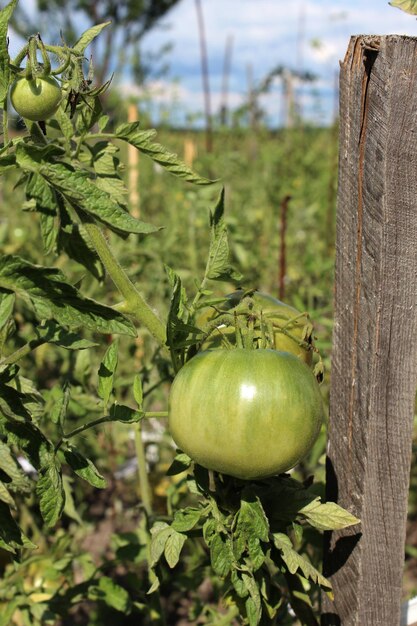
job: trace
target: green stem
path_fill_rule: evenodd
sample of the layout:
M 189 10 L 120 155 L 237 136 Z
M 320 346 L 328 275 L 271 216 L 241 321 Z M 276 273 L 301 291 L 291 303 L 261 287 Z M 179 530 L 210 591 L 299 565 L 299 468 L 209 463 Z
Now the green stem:
M 165 326 L 146 302 L 142 296 L 133 284 L 113 254 L 100 228 L 94 222 L 83 220 L 83 224 L 87 233 L 105 268 L 117 288 L 126 301 L 126 308 L 136 319 L 140 323 L 147 327 L 150 332 L 160 344 L 164 347 L 166 346 L 166 333 Z
M 139 483 L 140 491 L 144 508 L 149 518 L 153 513 L 152 506 L 152 493 L 149 482 L 146 461 L 144 441 L 143 442 L 141 423 L 138 423 L 135 432 L 135 445 L 138 464 Z
M 64 441 L 72 438 L 77 435 L 82 433 L 89 429 L 93 428 L 104 423 L 110 422 L 114 422 L 114 420 L 109 414 L 104 416 L 80 426 L 68 433 L 63 435 L 56 445 L 54 450 L 56 451 L 60 448 Z M 164 418 L 168 416 L 168 411 L 160 411 L 158 412 L 146 412 L 142 419 L 147 418 Z
M 90 133 L 85 136 L 86 139 L 110 139 L 114 140 L 116 136 L 112 133 Z
M 189 314 L 191 318 L 194 315 L 196 307 L 200 298 L 202 294 L 206 288 L 208 283 L 207 272 L 207 268 L 206 270 L 206 274 L 203 279 L 201 283 L 193 300 L 189 309 Z
M 41 339 L 35 339 L 30 341 L 26 344 L 11 354 L 0 361 L 1 366 L 7 365 L 11 365 L 17 362 L 29 354 L 33 350 L 43 344 L 48 340 L 43 338 Z
M 113 421 L 109 415 L 106 415 L 93 421 L 78 427 L 69 433 L 64 435 L 58 442 L 55 447 L 55 452 L 60 448 L 64 441 L 69 439 L 89 429 L 101 424 L 111 421 Z
M 19 68 L 21 63 L 27 54 L 29 48 L 27 43 L 21 50 L 12 62 L 12 65 L 18 66 Z
M 3 114 L 3 145 L 6 147 L 9 141 L 8 126 L 8 102 L 6 97 L 4 101 Z

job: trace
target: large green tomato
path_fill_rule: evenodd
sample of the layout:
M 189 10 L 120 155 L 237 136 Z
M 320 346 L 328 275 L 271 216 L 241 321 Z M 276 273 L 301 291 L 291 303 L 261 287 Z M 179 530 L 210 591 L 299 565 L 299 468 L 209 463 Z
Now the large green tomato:
M 13 82 L 10 93 L 11 103 L 18 114 L 24 118 L 33 121 L 42 121 L 47 119 L 54 115 L 58 108 L 62 98 L 62 92 L 59 84 L 53 77 L 37 77 L 30 80 L 23 77 L 19 77 Z
M 292 353 L 305 362 L 311 365 L 313 352 L 312 345 L 312 335 L 313 327 L 308 314 L 301 314 L 298 310 L 275 298 L 262 292 L 254 291 L 251 296 L 255 312 L 262 315 L 264 320 L 272 323 L 274 331 L 274 349 Z M 196 327 L 203 329 L 207 324 L 215 321 L 216 317 L 220 315 L 219 311 L 231 311 L 240 304 L 245 295 L 244 290 L 238 290 L 225 297 L 223 302 L 207 309 L 196 319 Z M 235 329 L 233 325 L 225 326 L 220 324 L 202 344 L 202 351 L 223 346 L 229 342 L 235 344 Z M 259 325 L 255 325 L 255 338 L 259 338 L 261 334 Z
M 176 444 L 195 461 L 206 468 L 245 480 L 269 477 L 290 470 L 309 452 L 319 433 L 323 417 L 323 405 L 318 384 L 310 368 L 293 354 L 273 350 L 236 348 L 227 350 L 211 350 L 199 353 L 184 365 L 175 378 L 171 389 L 169 401 L 169 429 Z

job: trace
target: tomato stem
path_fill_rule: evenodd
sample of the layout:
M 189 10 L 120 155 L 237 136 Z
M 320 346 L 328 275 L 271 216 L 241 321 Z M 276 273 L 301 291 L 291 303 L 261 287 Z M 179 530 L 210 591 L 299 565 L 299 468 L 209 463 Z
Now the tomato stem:
M 88 430 L 97 426 L 105 423 L 114 422 L 114 418 L 110 415 L 106 415 L 97 419 L 82 425 L 76 428 L 68 433 L 62 435 L 62 438 L 58 442 L 55 447 L 55 452 L 62 446 L 63 442 L 72 438 Z M 160 411 L 158 412 L 145 412 L 142 419 L 149 418 L 164 418 L 168 416 L 168 411 Z
M 29 354 L 30 352 L 48 341 L 44 338 L 37 338 L 32 340 L 31 340 L 20 348 L 11 354 L 0 361 L 0 366 L 12 365 L 20 360 Z
M 148 470 L 146 460 L 146 456 L 144 443 L 142 435 L 142 430 L 141 423 L 138 423 L 135 429 L 135 446 L 138 465 L 139 487 L 144 508 L 149 518 L 153 513 L 152 506 L 152 493 L 148 477 Z
M 8 125 L 8 100 L 9 99 L 5 98 L 3 106 L 3 146 L 7 146 L 9 142 Z
M 94 222 L 83 219 L 83 224 L 94 247 L 111 279 L 121 294 L 126 299 L 125 307 L 137 321 L 147 327 L 149 331 L 160 344 L 162 347 L 166 347 L 166 330 L 164 325 L 156 314 L 147 303 L 131 281 L 115 257 L 104 235 L 101 230 Z
M 12 65 L 17 67 L 18 68 L 19 68 L 21 63 L 27 54 L 28 52 L 28 44 L 25 44 L 25 45 L 18 54 L 12 62 Z

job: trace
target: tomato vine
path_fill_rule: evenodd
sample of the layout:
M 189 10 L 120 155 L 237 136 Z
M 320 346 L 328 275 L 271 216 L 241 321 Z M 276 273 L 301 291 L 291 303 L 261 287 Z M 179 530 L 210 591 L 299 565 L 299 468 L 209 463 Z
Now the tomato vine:
M 191 543 L 200 546 L 222 590 L 231 620 L 238 617 L 246 624 L 273 623 L 291 607 L 310 625 L 316 621 L 303 587 L 306 580 L 331 595 L 331 585 L 305 555 L 296 550 L 303 544 L 307 525 L 322 531 L 356 524 L 359 520 L 333 503 L 323 503 L 310 484 L 302 483 L 286 474 L 312 446 L 322 423 L 322 407 L 316 380 L 309 366 L 316 353 L 308 316 L 251 289 L 216 299 L 213 285 L 222 281 L 240 286 L 243 278 L 231 262 L 222 190 L 208 220 L 211 236 L 205 273 L 196 281 L 195 292 L 189 297 L 175 269 L 165 268 L 171 296 L 166 319 L 150 305 L 113 250 L 111 241 L 156 235 L 161 227 L 141 220 L 129 212 L 118 145 L 131 146 L 176 177 L 194 185 L 211 185 L 217 182 L 200 175 L 155 140 L 155 130 L 142 130 L 138 122 L 113 125 L 103 109 L 101 97 L 111 84 L 95 86 L 93 63 L 85 67 L 85 49 L 110 23 L 98 25 L 85 32 L 74 45 L 50 46 L 35 34 L 12 61 L 8 52 L 8 24 L 18 0 L 12 0 L 0 13 L 0 102 L 3 112 L 3 144 L 0 150 L 0 175 L 15 175 L 26 194 L 25 209 L 37 214 L 44 250 L 45 266 L 11 252 L 0 258 L 0 549 L 9 552 L 16 562 L 36 548 L 20 522 L 15 501 L 32 493 L 46 528 L 55 528 L 71 498 L 67 474 L 88 482 L 93 488 L 104 488 L 107 482 L 94 463 L 76 444 L 84 432 L 114 421 L 134 427 L 143 511 L 139 533 L 147 552 L 148 597 L 161 624 L 164 620 L 158 594 L 167 569 L 176 568 Z M 286 377 L 298 377 L 299 385 L 284 384 L 281 398 L 270 399 L 268 419 L 280 418 L 273 437 L 290 437 L 284 423 L 298 399 L 300 407 L 295 436 L 305 445 L 282 464 L 269 463 L 266 471 L 253 472 L 244 463 L 255 445 L 261 458 L 268 435 L 268 422 L 256 427 L 265 439 L 252 441 L 239 457 L 240 470 L 236 473 L 231 466 L 179 452 L 167 473 L 179 480 L 167 515 L 159 516 L 154 510 L 142 434 L 143 419 L 166 417 L 167 411 L 145 410 L 146 394 L 168 381 L 178 390 L 181 380 L 207 356 L 215 361 L 220 351 L 254 360 L 266 353 L 277 363 L 291 362 Z M 24 377 L 26 360 L 47 343 L 75 353 L 97 348 L 97 336 L 111 339 L 99 366 L 93 397 L 101 416 L 74 426 L 70 419 L 73 391 L 69 383 L 43 394 Z M 134 376 L 127 402 L 119 401 L 116 379 L 120 347 L 115 337 L 135 338 L 143 330 L 152 338 L 153 364 L 160 378 L 144 392 L 143 383 L 150 379 L 146 368 Z M 109 577 L 90 571 L 83 587 L 75 585 L 76 594 L 60 589 L 47 606 L 52 613 L 57 605 L 70 609 L 78 593 L 98 602 L 104 596 L 109 605 L 121 611 L 146 611 L 145 603 L 133 603 Z M 110 279 L 120 296 L 111 306 L 92 299 L 82 283 L 74 284 L 63 270 L 50 263 L 51 256 L 72 259 L 94 280 Z M 211 420 L 210 397 L 205 396 L 211 377 L 208 372 L 206 385 L 188 394 L 200 393 L 204 408 L 199 416 L 202 422 Z M 11 138 L 9 99 L 25 124 L 25 132 Z M 31 318 L 30 337 L 17 337 L 16 312 Z M 183 389 L 175 401 L 175 416 L 186 414 L 187 392 Z M 18 454 L 30 462 L 36 479 L 27 479 L 19 465 Z M 223 415 L 217 403 L 215 419 L 232 422 L 232 405 L 228 403 Z M 265 390 L 276 384 L 279 367 L 270 376 L 261 368 Z M 211 397 L 228 393 L 218 380 Z M 193 415 L 200 411 L 198 401 L 188 410 L 191 430 Z M 315 373 L 319 378 L 322 363 L 317 356 Z M 228 445 L 226 428 L 218 445 Z M 268 397 L 258 411 L 267 413 Z M 45 421 L 46 398 L 51 404 Z M 309 402 L 301 402 L 304 391 Z

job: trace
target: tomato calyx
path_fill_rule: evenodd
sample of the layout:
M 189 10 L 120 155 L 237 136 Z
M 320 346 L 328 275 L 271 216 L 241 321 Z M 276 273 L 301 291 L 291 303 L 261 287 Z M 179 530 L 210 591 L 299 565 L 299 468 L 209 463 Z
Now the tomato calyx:
M 302 313 L 280 301 L 254 290 L 248 291 L 238 290 L 232 294 L 210 304 L 210 308 L 201 314 L 196 321 L 196 326 L 201 329 L 202 334 L 199 338 L 199 344 L 198 349 L 209 349 L 213 347 L 231 348 L 232 347 L 286 349 L 292 352 L 298 352 L 306 362 L 311 362 L 313 352 L 317 352 L 313 340 L 313 326 L 307 313 Z M 284 341 L 285 346 L 281 345 Z

